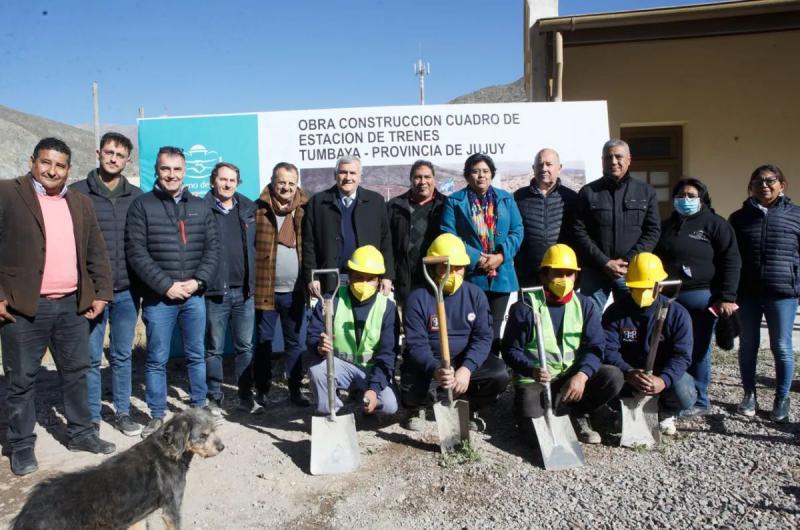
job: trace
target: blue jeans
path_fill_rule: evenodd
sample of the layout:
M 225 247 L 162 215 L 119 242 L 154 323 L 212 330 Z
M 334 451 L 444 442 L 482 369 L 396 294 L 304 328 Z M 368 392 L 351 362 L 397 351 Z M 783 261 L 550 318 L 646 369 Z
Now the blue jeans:
M 659 396 L 659 411 L 669 415 L 675 415 L 694 406 L 697 399 L 697 392 L 693 378 L 689 373 L 685 373 L 678 381 L 673 381 L 672 385 L 664 390 Z M 635 391 L 631 385 L 626 383 L 623 387 L 620 393 L 620 397 L 628 397 L 634 395 Z
M 692 361 L 687 371 L 693 376 L 697 393 L 697 399 L 696 406 L 705 408 L 709 407 L 708 389 L 711 375 L 711 347 L 713 334 L 717 319 L 708 309 L 712 293 L 707 289 L 698 289 L 680 292 L 677 301 L 686 308 L 691 317 L 693 333 L 693 342 Z
M 623 296 L 628 296 L 630 291 L 625 284 L 625 277 L 612 279 L 602 271 L 595 270 L 589 267 L 584 267 L 581 272 L 580 281 L 580 293 L 592 300 L 599 311 L 602 314 L 611 292 L 613 291 L 616 300 Z
M 145 369 L 146 401 L 153 418 L 163 418 L 165 414 L 167 390 L 166 383 L 166 365 L 169 358 L 172 336 L 176 322 L 180 327 L 188 373 L 192 407 L 201 407 L 205 405 L 207 391 L 204 352 L 205 304 L 202 296 L 193 296 L 183 301 L 176 301 L 161 299 L 144 299 L 142 307 L 142 317 L 146 327 L 147 345 L 147 355 Z
M 356 389 L 364 391 L 368 390 L 368 372 L 351 363 L 334 357 L 335 386 L 340 389 Z M 328 395 L 327 366 L 326 358 L 317 356 L 317 362 L 309 367 L 310 386 L 317 402 L 317 412 L 324 415 L 329 413 Z M 396 395 L 390 385 L 377 394 L 378 404 L 375 414 L 388 415 L 396 413 L 398 409 L 398 403 Z M 337 412 L 343 405 L 342 401 L 334 394 L 335 408 Z
M 286 375 L 288 380 L 288 385 L 291 392 L 299 391 L 303 375 L 302 364 L 302 354 L 305 348 L 300 336 L 303 320 L 305 316 L 304 296 L 301 290 L 292 292 L 276 292 L 274 300 L 274 310 L 257 311 L 257 342 L 255 354 L 253 359 L 252 374 L 257 392 L 266 394 L 271 386 L 272 370 L 271 366 L 272 358 L 272 343 L 275 333 L 278 317 L 280 317 L 284 342 Z
M 798 298 L 772 298 L 761 296 L 745 295 L 738 300 L 741 325 L 739 364 L 743 388 L 747 392 L 754 392 L 756 387 L 756 375 L 757 355 L 760 342 L 760 329 L 762 314 L 765 316 L 769 333 L 770 347 L 774 357 L 776 374 L 776 400 L 788 396 L 794 371 L 794 357 L 792 341 L 793 325 L 798 304 Z
M 245 299 L 242 288 L 232 288 L 222 296 L 205 296 L 206 312 L 205 355 L 208 396 L 217 401 L 222 400 L 223 365 L 222 356 L 224 352 L 227 328 L 230 323 L 235 357 L 235 378 L 240 391 L 240 397 L 250 396 L 249 392 L 242 394 L 242 374 L 249 368 L 253 354 L 253 333 L 255 321 L 255 305 L 253 296 Z
M 110 323 L 109 344 L 109 359 L 111 367 L 113 402 L 117 416 L 128 415 L 130 411 L 130 400 L 132 389 L 132 371 L 131 366 L 132 350 L 139 307 L 138 299 L 134 298 L 129 290 L 114 292 L 113 299 L 106 307 L 103 313 L 91 322 L 89 341 L 89 369 L 86 376 L 88 389 L 89 408 L 93 422 L 101 422 L 101 375 L 100 368 L 104 345 L 106 325 Z

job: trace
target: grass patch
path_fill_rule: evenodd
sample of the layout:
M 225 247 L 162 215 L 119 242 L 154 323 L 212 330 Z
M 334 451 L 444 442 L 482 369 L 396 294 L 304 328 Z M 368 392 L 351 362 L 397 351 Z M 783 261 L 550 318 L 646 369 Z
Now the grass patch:
M 442 454 L 439 461 L 439 466 L 446 468 L 450 468 L 455 466 L 473 463 L 481 460 L 480 452 L 473 446 L 470 440 L 466 440 L 460 444 L 451 452 Z

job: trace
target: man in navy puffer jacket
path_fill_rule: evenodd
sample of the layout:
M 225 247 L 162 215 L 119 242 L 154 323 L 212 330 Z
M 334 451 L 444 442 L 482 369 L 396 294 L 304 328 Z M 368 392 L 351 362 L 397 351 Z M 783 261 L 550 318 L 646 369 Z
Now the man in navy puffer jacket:
M 192 407 L 205 407 L 207 393 L 204 340 L 205 320 L 205 304 L 202 295 L 207 285 L 214 277 L 220 257 L 220 242 L 214 215 L 202 199 L 195 197 L 182 185 L 186 165 L 183 151 L 174 147 L 162 147 L 159 151 L 156 163 L 157 182 L 152 191 L 137 198 L 131 205 L 128 212 L 125 241 L 129 264 L 145 288 L 142 305 L 142 317 L 147 329 L 147 356 L 145 373 L 146 399 L 152 418 L 141 434 L 146 437 L 162 425 L 166 406 L 166 368 L 174 326 L 178 321 L 181 328 L 189 380 Z

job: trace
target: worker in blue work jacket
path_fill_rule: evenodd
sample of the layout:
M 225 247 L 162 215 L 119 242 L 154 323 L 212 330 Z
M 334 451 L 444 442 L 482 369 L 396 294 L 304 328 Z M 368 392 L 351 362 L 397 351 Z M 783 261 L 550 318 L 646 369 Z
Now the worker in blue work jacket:
M 317 304 L 312 314 L 307 335 L 307 345 L 310 352 L 318 352 L 319 360 L 309 368 L 310 385 L 317 402 L 317 413 L 328 415 L 326 355 L 332 348 L 334 353 L 335 380 L 337 389 L 351 390 L 351 394 L 361 398 L 363 391 L 364 409 L 366 413 L 394 414 L 398 409 L 397 399 L 391 384 L 394 372 L 397 353 L 399 323 L 396 318 L 396 305 L 383 294 L 378 291 L 381 277 L 385 272 L 384 258 L 380 251 L 370 244 L 356 249 L 347 263 L 349 271 L 349 285 L 340 287 L 334 302 L 333 337 L 329 337 L 325 332 L 322 304 Z M 336 410 L 342 407 L 342 401 L 336 396 Z
M 697 394 L 692 376 L 686 372 L 691 362 L 693 343 L 692 323 L 688 311 L 677 302 L 671 302 L 662 331 L 652 375 L 648 375 L 645 370 L 651 336 L 656 320 L 656 298 L 654 292 L 656 283 L 668 278 L 660 259 L 652 253 L 645 252 L 636 255 L 629 264 L 625 282 L 631 291 L 631 296 L 615 301 L 602 316 L 606 339 L 604 361 L 621 369 L 625 376 L 626 383 L 621 392 L 622 397 L 630 396 L 634 391 L 649 395 L 660 395 L 659 408 L 660 429 L 662 434 L 671 435 L 676 434 L 675 417 L 681 411 L 694 406 Z M 668 303 L 667 297 L 659 295 L 662 303 Z
M 437 399 L 437 388 L 441 390 L 452 389 L 455 397 L 464 396 L 470 404 L 472 430 L 483 430 L 485 424 L 478 414 L 479 408 L 494 402 L 507 386 L 509 379 L 505 364 L 500 358 L 490 353 L 493 338 L 492 319 L 486 294 L 481 288 L 464 280 L 464 272 L 470 261 L 463 241 L 453 234 L 445 233 L 434 239 L 427 252 L 427 256 L 449 257 L 450 271 L 443 289 L 447 331 L 452 366 L 448 369 L 441 368 L 439 329 L 436 297 L 431 286 L 414 289 L 408 296 L 404 310 L 405 350 L 401 370 L 401 397 L 408 414 L 402 424 L 407 430 L 422 431 L 425 425 L 425 407 Z M 446 265 L 438 263 L 432 276 L 438 283 L 448 271 Z
M 535 436 L 530 418 L 540 417 L 544 412 L 542 404 L 543 383 L 550 382 L 552 395 L 551 400 L 558 414 L 570 413 L 580 442 L 596 444 L 601 442 L 601 436 L 592 426 L 589 414 L 617 396 L 624 383 L 623 374 L 618 368 L 602 363 L 605 338 L 599 312 L 590 299 L 573 291 L 579 269 L 575 252 L 568 245 L 556 244 L 547 249 L 539 266 L 539 280 L 544 288 L 542 292 L 529 292 L 522 295 L 528 298 L 520 300 L 512 306 L 501 347 L 502 356 L 514 373 L 514 392 L 513 413 L 521 434 L 526 438 Z M 540 315 L 544 346 L 546 351 L 546 366 L 541 366 L 533 317 L 532 308 Z

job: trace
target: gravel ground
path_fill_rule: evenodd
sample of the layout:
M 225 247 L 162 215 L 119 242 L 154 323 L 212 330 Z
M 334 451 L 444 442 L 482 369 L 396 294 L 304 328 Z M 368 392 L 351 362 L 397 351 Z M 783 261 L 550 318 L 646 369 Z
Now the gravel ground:
M 615 438 L 607 436 L 603 446 L 584 446 L 588 465 L 574 471 L 544 472 L 535 448 L 520 441 L 510 423 L 511 393 L 504 394 L 498 404 L 486 411 L 487 431 L 473 437 L 478 459 L 457 463 L 439 456 L 434 422 L 422 434 L 405 431 L 394 421 L 359 420 L 362 466 L 357 472 L 344 476 L 314 477 L 309 474 L 310 430 L 309 412 L 288 405 L 285 387 L 279 385 L 271 395 L 273 401 L 266 414 L 254 417 L 234 410 L 233 398 L 227 405 L 230 411 L 219 430 L 227 449 L 214 459 L 192 461 L 183 507 L 184 528 L 444 528 L 663 528 L 667 527 L 800 528 L 800 423 L 773 425 L 764 409 L 752 421 L 733 414 L 740 398 L 735 354 L 716 351 L 712 387 L 712 414 L 703 418 L 678 420 L 679 433 L 653 451 L 627 450 L 614 446 Z M 24 478 L 12 477 L 5 458 L 0 466 L 0 525 L 6 525 L 21 506 L 30 487 L 48 475 L 102 462 L 103 456 L 68 452 L 63 445 L 64 429 L 57 374 L 52 369 L 42 373 L 37 390 L 39 472 Z M 185 407 L 187 382 L 180 361 L 170 368 L 170 407 L 173 412 Z M 770 354 L 762 351 L 759 370 L 761 407 L 771 406 L 774 371 Z M 134 408 L 143 411 L 142 358 L 137 354 Z M 124 448 L 136 443 L 104 424 L 102 435 Z M 800 398 L 796 383 L 792 394 L 794 419 L 800 418 Z M 0 410 L 0 442 L 5 445 L 6 410 Z M 151 515 L 149 528 L 162 528 L 159 517 Z M 5 398 L 5 379 L 0 377 L 0 402 Z M 232 398 L 236 390 L 230 386 L 226 390 Z

